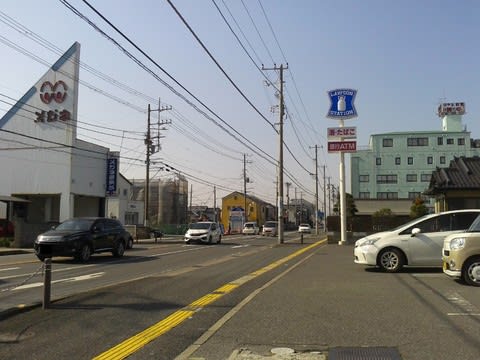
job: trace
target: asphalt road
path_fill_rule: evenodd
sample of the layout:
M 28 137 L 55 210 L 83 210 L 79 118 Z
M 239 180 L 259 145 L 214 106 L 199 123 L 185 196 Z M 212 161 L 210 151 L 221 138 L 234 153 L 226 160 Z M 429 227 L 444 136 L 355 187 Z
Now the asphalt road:
M 53 304 L 51 308 L 44 310 L 40 307 L 0 316 L 0 359 L 90 359 L 94 358 L 165 359 L 244 359 L 271 358 L 271 349 L 294 349 L 296 354 L 282 359 L 304 358 L 334 358 L 334 354 L 352 352 L 359 355 L 353 359 L 368 359 L 360 356 L 369 351 L 389 351 L 403 360 L 450 359 L 477 360 L 480 356 L 480 302 L 479 289 L 451 280 L 438 269 L 410 269 L 398 274 L 385 274 L 353 263 L 353 246 L 328 244 L 315 236 L 305 236 L 303 245 L 294 233 L 285 244 L 278 245 L 275 238 L 249 237 L 232 237 L 218 245 L 207 246 L 172 243 L 147 244 L 136 247 L 119 260 L 107 255 L 96 255 L 89 264 L 79 264 L 67 259 L 55 259 L 53 280 L 63 280 L 52 285 Z M 8 289 L 15 282 L 25 280 L 18 274 L 33 271 L 38 264 L 26 255 L 0 256 L 0 289 Z M 25 294 L 42 294 L 42 287 L 0 292 L 0 303 L 25 304 Z M 65 280 L 83 276 L 82 280 Z M 32 277 L 28 283 L 38 282 Z

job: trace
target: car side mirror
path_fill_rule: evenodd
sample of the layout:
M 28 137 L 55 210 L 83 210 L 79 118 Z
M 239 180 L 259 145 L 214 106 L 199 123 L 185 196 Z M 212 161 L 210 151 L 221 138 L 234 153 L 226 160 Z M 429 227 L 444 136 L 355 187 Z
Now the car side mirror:
M 412 236 L 412 237 L 421 232 L 420 228 L 413 228 L 411 232 Z

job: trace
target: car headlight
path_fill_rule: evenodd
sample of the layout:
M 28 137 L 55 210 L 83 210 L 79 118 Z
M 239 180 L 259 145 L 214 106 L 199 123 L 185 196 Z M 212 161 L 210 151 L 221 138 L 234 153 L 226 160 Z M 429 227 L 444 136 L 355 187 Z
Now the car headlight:
M 465 244 L 465 238 L 455 238 L 450 241 L 450 249 L 453 250 L 458 250 L 464 248 Z
M 374 238 L 370 238 L 357 241 L 356 246 L 367 246 L 374 245 L 380 238 L 381 237 L 378 237 Z

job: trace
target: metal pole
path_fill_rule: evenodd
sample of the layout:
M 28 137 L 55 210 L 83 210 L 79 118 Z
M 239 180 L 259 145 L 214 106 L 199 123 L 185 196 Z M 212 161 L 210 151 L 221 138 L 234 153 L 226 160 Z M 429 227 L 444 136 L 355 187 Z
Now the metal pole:
M 342 151 L 340 154 L 340 205 L 341 227 L 341 239 L 338 244 L 340 245 L 344 245 L 347 243 L 346 234 L 346 204 L 345 181 L 345 173 L 344 158 L 344 154 Z M 340 127 L 344 127 L 344 121 L 340 119 Z M 342 140 L 343 142 L 343 137 Z
M 318 188 L 318 154 L 317 152 L 318 148 L 316 144 L 315 147 L 315 172 L 316 190 L 315 188 L 316 208 L 315 210 L 316 212 L 314 217 L 315 221 L 315 231 L 317 236 L 318 234 Z
M 280 66 L 280 109 L 279 140 L 279 185 L 278 208 L 278 243 L 284 243 L 283 209 L 283 189 L 284 185 L 283 180 L 283 171 L 284 173 L 283 164 L 283 127 L 284 107 L 283 84 L 283 63 Z
M 149 197 L 149 179 L 150 157 L 150 147 L 152 142 L 150 138 L 150 115 L 151 111 L 150 104 L 148 104 L 147 127 L 147 133 L 145 141 L 146 147 L 146 174 L 145 189 L 144 193 L 145 197 L 144 202 L 145 209 L 144 210 L 144 226 L 148 226 L 148 219 Z
M 48 308 L 49 308 L 50 304 L 51 290 L 51 258 L 46 258 L 44 262 L 44 289 L 43 304 L 43 308 L 44 310 Z

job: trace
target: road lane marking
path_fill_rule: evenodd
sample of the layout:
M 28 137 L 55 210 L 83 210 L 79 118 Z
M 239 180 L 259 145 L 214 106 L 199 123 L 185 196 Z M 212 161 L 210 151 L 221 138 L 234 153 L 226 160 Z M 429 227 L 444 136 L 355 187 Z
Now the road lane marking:
M 124 359 L 139 350 L 150 342 L 154 340 L 191 317 L 197 312 L 203 308 L 219 299 L 245 283 L 263 274 L 316 247 L 326 242 L 327 239 L 323 239 L 291 254 L 266 266 L 236 280 L 222 286 L 211 293 L 207 294 L 181 309 L 177 311 L 150 327 L 95 357 L 93 360 L 111 360 Z
M 447 316 L 480 316 L 480 312 L 476 306 L 472 304 L 455 291 L 449 291 L 446 295 L 447 300 L 451 303 L 456 307 L 464 311 L 457 312 L 447 313 Z
M 102 272 L 99 272 L 101 273 L 96 273 L 79 276 L 75 277 L 56 280 L 51 282 L 53 284 L 58 283 L 71 282 L 88 280 L 102 276 L 106 273 Z M 36 282 L 38 283 L 34 283 L 23 285 L 16 287 L 15 287 L 10 290 L 19 290 L 32 288 L 39 287 L 43 286 L 45 284 L 42 282 Z
M 15 267 L 13 268 L 8 268 L 0 269 L 0 271 L 11 271 L 20 269 L 20 267 Z

